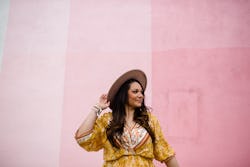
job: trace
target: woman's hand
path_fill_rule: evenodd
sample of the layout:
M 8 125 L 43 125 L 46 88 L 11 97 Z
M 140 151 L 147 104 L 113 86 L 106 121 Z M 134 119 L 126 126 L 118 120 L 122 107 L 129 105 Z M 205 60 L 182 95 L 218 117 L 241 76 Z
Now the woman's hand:
M 110 103 L 111 102 L 107 101 L 107 94 L 102 94 L 99 99 L 99 102 L 97 104 L 102 110 L 107 109 L 105 108 L 109 107 Z

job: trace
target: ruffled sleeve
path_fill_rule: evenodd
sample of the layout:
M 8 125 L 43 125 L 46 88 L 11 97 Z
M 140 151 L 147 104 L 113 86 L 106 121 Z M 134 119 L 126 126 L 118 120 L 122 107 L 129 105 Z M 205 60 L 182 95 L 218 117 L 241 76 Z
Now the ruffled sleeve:
M 103 148 L 103 146 L 107 139 L 106 134 L 106 128 L 109 122 L 111 117 L 111 113 L 106 113 L 101 116 L 101 117 L 97 119 L 94 125 L 93 129 L 90 130 L 84 133 L 79 136 L 77 136 L 78 132 L 78 129 L 75 136 L 77 143 L 87 151 L 97 151 Z
M 154 146 L 154 151 L 153 151 L 155 159 L 162 162 L 163 161 L 167 161 L 167 160 L 172 158 L 175 154 L 175 152 L 171 146 L 168 143 L 165 139 L 160 126 L 159 122 L 155 116 L 150 113 L 149 112 L 150 123 L 150 127 L 151 125 L 153 132 L 154 130 L 155 138 Z

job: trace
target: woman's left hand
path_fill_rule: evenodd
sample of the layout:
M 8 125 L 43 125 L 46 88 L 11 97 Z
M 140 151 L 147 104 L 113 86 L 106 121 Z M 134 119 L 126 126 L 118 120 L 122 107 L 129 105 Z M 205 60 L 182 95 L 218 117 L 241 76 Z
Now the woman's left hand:
M 179 167 L 178 163 L 175 157 L 172 158 L 166 162 L 165 163 L 167 167 Z

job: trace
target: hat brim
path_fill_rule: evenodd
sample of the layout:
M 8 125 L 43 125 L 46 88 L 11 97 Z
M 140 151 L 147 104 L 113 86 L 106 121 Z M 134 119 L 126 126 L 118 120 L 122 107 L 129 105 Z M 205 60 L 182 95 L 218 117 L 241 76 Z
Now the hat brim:
M 116 94 L 119 90 L 122 85 L 128 80 L 130 79 L 134 79 L 138 81 L 141 85 L 144 91 L 145 91 L 147 84 L 147 78 L 144 72 L 140 70 L 136 69 L 134 70 L 132 70 L 127 72 L 122 75 L 115 81 L 111 87 L 108 92 L 108 96 L 107 98 L 109 102 L 110 100 L 111 104 Z

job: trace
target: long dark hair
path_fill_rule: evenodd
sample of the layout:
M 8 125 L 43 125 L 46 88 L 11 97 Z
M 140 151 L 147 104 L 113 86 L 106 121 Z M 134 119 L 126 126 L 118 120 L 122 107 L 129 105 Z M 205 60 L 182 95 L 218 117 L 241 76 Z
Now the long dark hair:
M 119 140 L 119 137 L 118 138 L 116 137 L 122 135 L 125 123 L 125 118 L 126 114 L 125 109 L 125 104 L 127 104 L 128 100 L 128 91 L 130 87 L 131 83 L 136 82 L 140 84 L 141 85 L 138 81 L 134 79 L 129 79 L 131 80 L 128 80 L 121 86 L 119 90 L 115 96 L 113 101 L 111 102 L 110 107 L 112 110 L 112 117 L 113 117 L 106 130 L 107 137 L 113 147 L 120 148 L 119 144 L 114 140 Z M 152 130 L 149 125 L 149 121 L 148 110 L 144 102 L 145 97 L 140 108 L 136 108 L 134 114 L 134 121 L 140 125 L 145 128 L 151 137 L 153 142 L 155 141 L 155 136 Z

